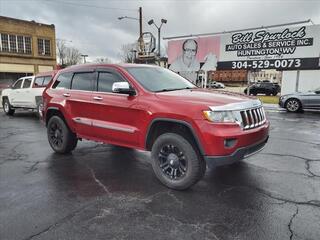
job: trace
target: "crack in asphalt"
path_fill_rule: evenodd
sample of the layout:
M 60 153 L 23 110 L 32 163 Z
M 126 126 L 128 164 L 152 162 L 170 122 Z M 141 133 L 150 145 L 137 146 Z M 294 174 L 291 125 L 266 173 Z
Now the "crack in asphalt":
M 165 194 L 171 197 L 174 201 L 180 205 L 181 209 L 183 208 L 184 203 L 176 197 L 172 191 L 173 190 L 169 190 L 155 193 L 145 198 L 134 197 L 130 196 L 125 196 L 122 194 L 119 196 L 114 196 L 104 184 L 97 178 L 95 173 L 93 169 L 86 165 L 85 166 L 90 172 L 93 179 L 99 187 L 101 187 L 107 195 L 107 197 L 118 200 L 122 200 L 142 202 L 146 204 L 150 204 L 155 198 L 156 197 L 160 195 Z M 215 225 L 213 224 L 208 222 L 204 223 L 186 223 L 179 220 L 173 217 L 165 215 L 157 214 L 155 214 L 150 210 L 145 209 L 145 211 L 149 212 L 150 216 L 155 217 L 159 217 L 171 220 L 177 223 L 181 226 L 183 226 L 188 225 L 196 229 L 193 232 L 197 233 L 200 229 L 201 230 L 210 234 L 215 238 L 213 239 L 219 240 L 219 239 L 213 232 L 205 230 L 205 227 L 210 224 L 211 225 Z M 104 216 L 99 213 L 98 215 L 93 218 L 103 218 Z M 51 226 L 51 228 L 53 227 L 55 226 Z M 49 229 L 46 230 L 50 230 L 50 227 Z M 107 213 L 109 213 L 108 210 Z
M 309 206 L 320 207 L 320 201 L 316 200 L 305 201 L 296 201 L 288 199 L 281 197 L 274 196 L 270 193 L 264 190 L 257 188 L 252 188 L 254 189 L 258 192 L 259 192 L 264 195 L 273 199 L 274 199 L 285 202 L 285 203 L 289 203 L 299 205 L 304 205 Z M 248 186 L 243 186 L 249 188 L 251 188 Z
M 290 219 L 288 226 L 288 228 L 290 232 L 290 240 L 292 240 L 294 233 L 292 229 L 292 227 L 293 219 L 297 216 L 299 209 L 296 205 L 296 210 L 295 212 Z
M 79 213 L 83 211 L 86 208 L 92 205 L 92 202 L 91 202 L 87 204 L 74 211 L 62 218 L 56 222 L 50 225 L 44 229 L 39 232 L 36 233 L 26 238 L 23 239 L 25 240 L 29 240 L 33 239 L 33 238 L 38 236 L 49 231 L 54 228 L 71 219 Z
M 112 196 L 112 194 L 104 184 L 97 178 L 93 169 L 86 165 L 86 167 L 91 173 L 91 175 L 94 180 L 98 185 L 98 186 L 102 188 L 107 195 L 109 195 L 114 198 L 118 199 L 122 199 L 124 198 L 128 200 L 134 200 L 141 201 L 147 203 L 151 203 L 154 198 L 154 197 L 162 194 L 166 194 L 175 200 L 182 209 L 184 204 L 182 200 L 180 200 L 173 194 L 172 190 L 162 191 L 164 192 L 159 192 L 145 198 L 141 198 L 129 196 Z
M 272 136 L 271 139 L 277 139 L 282 140 L 295 142 L 308 144 L 313 145 L 320 146 L 320 143 L 311 142 L 299 140 L 296 139 L 284 138 Z
M 189 226 L 195 229 L 193 232 L 195 233 L 199 233 L 201 230 L 210 234 L 214 237 L 215 240 L 219 240 L 219 239 L 216 234 L 211 231 L 209 233 L 206 229 L 205 231 L 205 227 L 209 225 L 214 226 L 216 226 L 217 225 L 209 222 L 201 223 L 190 223 L 181 221 L 173 217 L 165 215 L 159 214 L 153 214 L 153 212 L 149 210 L 145 210 L 152 216 L 154 217 L 165 218 L 167 221 L 168 219 L 170 220 L 177 223 L 180 226 Z
M 95 173 L 93 169 L 87 166 L 88 170 L 89 169 L 91 173 L 91 175 L 94 180 L 104 191 L 106 193 L 109 195 L 110 195 L 110 192 L 106 186 L 98 179 L 96 177 Z
M 0 162 L 0 165 L 10 161 L 21 161 L 29 156 L 26 154 L 22 154 L 16 151 L 18 150 L 16 150 L 21 144 L 19 143 L 17 144 L 12 148 L 11 149 L 8 155 L 7 154 L 7 158 Z
M 278 156 L 285 157 L 283 156 L 298 158 L 298 159 L 302 159 L 305 163 L 305 169 L 310 175 L 299 173 L 294 173 L 296 174 L 305 175 L 305 176 L 313 178 L 313 177 L 320 178 L 320 175 L 314 173 L 311 168 L 310 166 L 310 162 L 319 162 L 320 160 L 320 159 L 311 159 L 299 156 L 289 154 L 285 154 L 269 153 L 261 153 L 259 154 L 266 155 Z M 274 170 L 269 170 L 272 171 Z
M 311 177 L 319 177 L 320 179 L 320 175 L 318 175 L 313 172 L 312 171 L 310 168 L 310 162 L 316 162 L 313 160 L 306 160 L 305 163 L 306 167 L 305 168 L 309 173 L 310 175 L 311 173 Z
M 284 156 L 293 157 L 305 160 L 312 161 L 320 161 L 320 159 L 312 159 L 299 156 L 290 154 L 282 154 L 274 153 L 262 152 L 259 154 L 263 155 L 267 155 L 280 156 Z
M 25 174 L 28 174 L 32 172 L 37 170 L 36 166 L 41 162 L 39 161 L 37 161 L 29 167 L 28 168 L 25 172 Z

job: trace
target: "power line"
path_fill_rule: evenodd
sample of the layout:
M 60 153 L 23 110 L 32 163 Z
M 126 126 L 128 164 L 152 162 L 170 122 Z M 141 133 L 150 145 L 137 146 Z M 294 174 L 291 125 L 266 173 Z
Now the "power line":
M 58 0 L 53 1 L 47 0 L 43 0 L 50 3 L 56 3 L 70 5 L 82 7 L 87 7 L 101 9 L 113 10 L 128 11 L 132 11 L 136 12 L 139 10 L 135 9 L 121 8 L 112 7 L 108 7 L 95 5 L 85 4 L 77 2 L 60 1 Z

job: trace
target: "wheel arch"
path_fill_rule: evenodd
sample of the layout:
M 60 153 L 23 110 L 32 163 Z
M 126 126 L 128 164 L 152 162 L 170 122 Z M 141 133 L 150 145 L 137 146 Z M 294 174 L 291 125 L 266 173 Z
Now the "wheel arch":
M 8 96 L 2 96 L 2 102 L 3 104 L 4 100 L 8 99 L 9 100 Z
M 68 123 L 67 119 L 62 111 L 57 107 L 48 107 L 46 111 L 45 119 L 45 123 L 47 127 L 49 120 L 52 116 L 57 116 L 61 117 L 61 118 L 66 124 L 69 129 L 74 132 L 71 125 Z
M 185 121 L 181 120 L 166 118 L 157 118 L 152 120 L 152 121 L 149 125 L 146 134 L 145 145 L 145 149 L 149 151 L 151 150 L 156 138 L 162 134 L 170 132 L 175 133 L 176 133 L 183 136 L 193 145 L 197 148 L 196 150 L 202 155 L 204 155 L 204 150 L 201 144 L 200 140 L 197 135 L 191 124 Z

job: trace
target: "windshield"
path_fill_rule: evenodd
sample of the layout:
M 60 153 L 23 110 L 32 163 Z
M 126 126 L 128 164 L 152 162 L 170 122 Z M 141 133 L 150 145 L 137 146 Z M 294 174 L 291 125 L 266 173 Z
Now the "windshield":
M 185 89 L 195 88 L 197 87 L 184 78 L 177 74 L 171 71 L 164 68 L 158 67 L 127 67 L 126 70 L 146 89 L 150 91 L 155 92 L 169 91 Z

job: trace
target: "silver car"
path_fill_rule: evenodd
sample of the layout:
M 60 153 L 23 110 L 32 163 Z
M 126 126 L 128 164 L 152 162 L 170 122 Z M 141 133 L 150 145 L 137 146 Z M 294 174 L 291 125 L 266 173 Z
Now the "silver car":
M 280 107 L 285 108 L 290 112 L 296 112 L 301 111 L 304 109 L 320 109 L 320 87 L 319 87 L 314 90 L 306 92 L 298 92 L 290 94 L 283 95 L 280 97 L 279 102 Z

